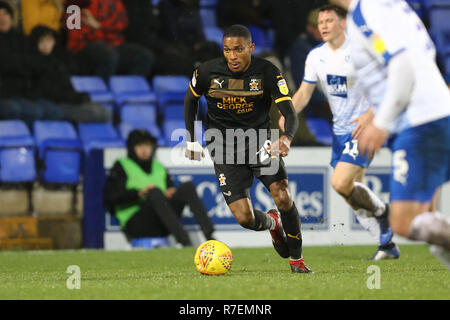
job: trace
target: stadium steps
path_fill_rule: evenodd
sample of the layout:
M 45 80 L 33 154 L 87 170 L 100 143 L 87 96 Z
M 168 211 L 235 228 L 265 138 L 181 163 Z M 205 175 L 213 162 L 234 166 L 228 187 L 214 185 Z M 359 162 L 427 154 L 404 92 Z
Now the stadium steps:
M 82 247 L 81 217 L 69 215 L 63 216 L 31 217 L 12 217 L 0 219 L 0 250 L 9 250 L 13 249 L 34 250 L 67 249 L 78 249 Z
M 53 240 L 48 237 L 39 237 L 38 228 L 38 220 L 33 217 L 13 217 L 9 218 L 4 218 L 0 219 L 0 250 L 22 249 L 27 250 L 38 250 L 53 249 Z
M 0 240 L 0 250 L 12 250 L 16 249 L 29 250 L 49 250 L 53 249 L 53 242 L 51 238 L 32 238 L 30 239 L 4 239 Z

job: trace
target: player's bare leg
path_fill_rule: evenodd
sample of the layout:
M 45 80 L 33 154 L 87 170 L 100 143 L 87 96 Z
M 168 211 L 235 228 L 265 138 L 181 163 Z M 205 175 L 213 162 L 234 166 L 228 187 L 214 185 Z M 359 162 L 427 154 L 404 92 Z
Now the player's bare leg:
M 254 210 L 250 198 L 243 198 L 233 202 L 229 204 L 229 207 L 237 221 L 244 228 L 256 231 L 260 231 L 264 230 L 273 229 L 275 226 L 275 221 L 268 215 L 258 210 Z
M 304 263 L 304 260 L 302 254 L 302 240 L 300 216 L 290 194 L 288 186 L 288 179 L 282 179 L 284 180 L 273 182 L 270 186 L 270 192 L 275 202 L 280 213 L 280 216 L 286 237 L 286 242 L 290 258 L 290 264 L 292 272 L 301 273 L 313 273 Z
M 361 183 L 362 178 L 364 175 L 364 169 L 349 163 L 343 162 L 339 162 L 336 166 L 331 182 L 332 186 L 349 204 L 354 210 L 365 209 L 373 213 L 374 216 L 380 216 L 385 211 L 386 207 L 384 203 L 366 186 Z
M 431 203 L 431 207 L 430 211 L 433 212 L 437 212 L 438 210 L 438 205 L 440 198 L 441 192 L 441 188 L 438 188 L 435 192 L 432 199 Z
M 365 169 L 359 166 L 346 162 L 338 162 L 332 177 L 331 185 L 346 201 L 355 211 L 357 218 L 360 223 L 372 236 L 378 244 L 378 249 L 371 259 L 374 260 L 397 258 L 399 257 L 399 251 L 397 246 L 391 241 L 393 234 L 388 222 L 387 216 L 379 217 L 375 217 L 376 214 L 380 215 L 387 211 L 387 206 L 368 188 L 361 183 L 365 174 Z
M 411 240 L 424 241 L 431 245 L 430 250 L 434 254 L 446 264 L 450 270 L 450 219 L 442 215 L 438 212 L 429 211 L 432 207 L 431 203 L 425 203 L 414 201 L 396 201 L 391 203 L 391 211 L 390 218 L 391 226 L 394 232 L 399 235 L 407 238 Z

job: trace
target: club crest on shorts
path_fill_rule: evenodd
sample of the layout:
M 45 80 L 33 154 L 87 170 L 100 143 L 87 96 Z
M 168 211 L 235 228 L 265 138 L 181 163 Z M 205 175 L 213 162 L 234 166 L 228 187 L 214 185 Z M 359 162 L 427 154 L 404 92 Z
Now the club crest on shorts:
M 226 178 L 222 172 L 219 176 L 218 181 L 219 179 L 219 185 L 221 186 L 225 186 L 226 184 Z

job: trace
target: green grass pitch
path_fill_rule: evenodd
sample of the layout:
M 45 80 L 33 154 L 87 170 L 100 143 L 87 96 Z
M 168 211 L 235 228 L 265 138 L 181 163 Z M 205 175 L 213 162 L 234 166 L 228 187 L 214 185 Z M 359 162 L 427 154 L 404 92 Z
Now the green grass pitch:
M 428 250 L 425 245 L 405 245 L 400 247 L 402 255 L 399 260 L 372 262 L 365 260 L 374 252 L 375 246 L 352 246 L 304 247 L 304 256 L 307 263 L 316 274 L 291 274 L 287 260 L 281 259 L 272 248 L 232 248 L 233 256 L 233 264 L 231 272 L 223 276 L 207 276 L 199 274 L 196 270 L 193 261 L 195 248 L 173 249 L 161 249 L 142 251 L 110 252 L 93 250 L 81 251 L 53 251 L 29 252 L 13 251 L 0 253 L 0 299 L 163 299 L 172 300 L 187 299 L 202 300 L 217 299 L 221 300 L 262 299 L 284 300 L 303 299 L 450 299 L 450 273 Z M 65 283 L 70 275 L 65 272 L 70 264 L 79 266 L 81 273 L 81 289 L 68 290 Z M 366 280 L 374 274 L 366 272 L 370 265 L 377 265 L 380 269 L 380 289 L 368 289 Z

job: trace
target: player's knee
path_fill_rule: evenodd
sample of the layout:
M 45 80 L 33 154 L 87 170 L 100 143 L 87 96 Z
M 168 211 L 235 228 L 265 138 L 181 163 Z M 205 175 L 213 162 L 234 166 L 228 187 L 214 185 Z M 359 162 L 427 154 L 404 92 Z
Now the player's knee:
M 288 211 L 292 206 L 292 200 L 290 195 L 289 192 L 285 191 L 286 192 L 282 192 L 278 193 L 276 198 L 274 198 L 276 204 L 278 209 L 284 211 Z
M 333 176 L 331 183 L 332 188 L 338 193 L 343 196 L 345 197 L 349 196 L 353 189 L 354 185 L 353 180 L 346 179 L 342 179 L 334 178 Z
M 270 187 L 271 194 L 279 210 L 285 211 L 289 210 L 292 206 L 292 199 L 290 193 L 289 194 L 288 184 L 286 180 L 281 181 L 273 183 Z

